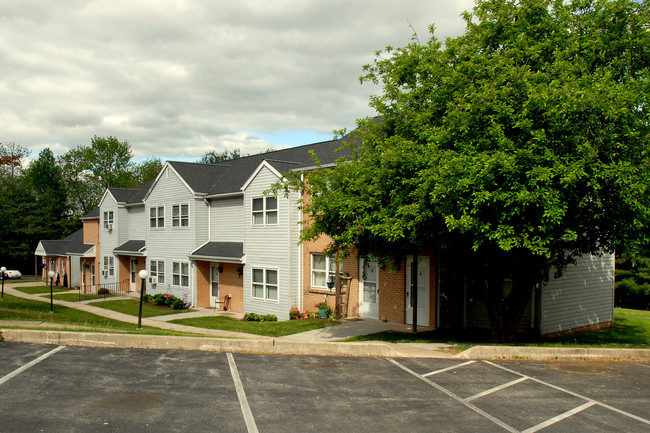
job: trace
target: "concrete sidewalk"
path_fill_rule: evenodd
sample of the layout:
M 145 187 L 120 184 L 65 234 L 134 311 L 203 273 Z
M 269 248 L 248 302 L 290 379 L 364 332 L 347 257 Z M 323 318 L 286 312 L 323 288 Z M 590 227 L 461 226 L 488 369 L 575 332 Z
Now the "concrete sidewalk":
M 168 323 L 169 320 L 192 317 L 223 315 L 223 312 L 206 309 L 191 312 L 143 319 L 141 324 L 163 329 L 205 335 L 209 337 L 191 337 L 159 336 L 136 334 L 120 334 L 112 332 L 83 332 L 83 327 L 42 322 L 4 321 L 0 319 L 0 331 L 5 341 L 26 342 L 30 343 L 106 347 L 194 350 L 303 355 L 436 358 L 490 358 L 561 359 L 629 359 L 650 360 L 650 349 L 557 348 L 512 346 L 476 346 L 459 353 L 453 352 L 449 345 L 432 343 L 334 342 L 350 337 L 371 334 L 387 330 L 406 331 L 411 326 L 367 319 L 353 319 L 338 325 L 277 338 L 235 332 L 207 329 Z M 136 317 L 93 306 L 85 303 L 60 301 L 54 300 L 55 304 L 77 309 L 105 317 L 129 323 L 138 323 Z M 49 303 L 49 298 L 22 293 L 5 284 L 5 292 L 11 295 Z M 58 328 L 59 330 L 22 329 L 22 328 Z M 67 329 L 76 328 L 82 332 L 61 331 Z M 9 327 L 21 327 L 16 330 Z

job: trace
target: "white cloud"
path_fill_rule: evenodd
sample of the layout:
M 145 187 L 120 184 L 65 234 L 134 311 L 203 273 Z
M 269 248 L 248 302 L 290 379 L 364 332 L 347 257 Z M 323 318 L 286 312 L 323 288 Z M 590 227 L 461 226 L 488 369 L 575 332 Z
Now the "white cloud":
M 353 126 L 356 118 L 373 114 L 367 105 L 369 94 L 377 90 L 358 82 L 362 66 L 373 59 L 374 52 L 388 45 L 402 46 L 408 43 L 415 29 L 421 41 L 428 39 L 427 26 L 435 23 L 438 38 L 459 35 L 465 28 L 459 14 L 473 6 L 472 0 L 404 0 L 344 1 L 340 0 L 260 1 L 140 0 L 114 1 L 58 0 L 44 7 L 41 0 L 0 3 L 0 99 L 0 141 L 20 143 L 36 153 L 48 146 L 60 154 L 79 144 L 88 144 L 93 136 L 113 135 L 130 143 L 136 157 L 159 156 L 163 159 L 196 159 L 210 149 L 240 148 L 244 154 L 267 149 L 287 131 L 309 131 L 313 134 L 330 134 L 333 129 Z

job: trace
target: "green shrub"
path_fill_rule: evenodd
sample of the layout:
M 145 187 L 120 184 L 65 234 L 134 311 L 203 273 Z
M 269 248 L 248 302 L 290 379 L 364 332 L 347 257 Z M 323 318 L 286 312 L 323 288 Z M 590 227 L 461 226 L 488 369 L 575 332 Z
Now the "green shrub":
M 100 288 L 97 293 L 100 295 L 110 295 L 110 290 L 106 288 Z
M 650 310 L 650 258 L 641 258 L 633 261 L 629 260 L 620 259 L 616 261 L 615 305 L 618 307 L 641 310 Z
M 184 302 L 181 299 L 174 297 L 173 301 L 171 303 L 170 307 L 175 310 L 180 310 L 184 308 L 185 306 Z
M 271 314 L 263 315 L 255 313 L 245 313 L 244 316 L 243 320 L 246 321 L 266 322 L 273 321 L 277 321 L 277 317 L 275 314 Z
M 153 296 L 153 304 L 157 306 L 161 306 L 165 305 L 165 299 L 164 294 L 157 294 Z

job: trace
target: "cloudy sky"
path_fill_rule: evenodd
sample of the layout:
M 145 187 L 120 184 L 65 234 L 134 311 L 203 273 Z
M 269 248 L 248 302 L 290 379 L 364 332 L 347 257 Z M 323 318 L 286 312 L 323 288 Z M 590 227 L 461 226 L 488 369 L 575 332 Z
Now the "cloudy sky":
M 46 146 L 59 155 L 80 144 L 89 145 L 92 137 L 112 135 L 131 144 L 136 160 L 156 156 L 164 160 L 196 160 L 208 150 L 240 149 L 244 154 L 331 139 L 333 130 L 353 127 L 355 119 L 374 114 L 368 106 L 368 96 L 378 90 L 358 81 L 363 65 L 373 60 L 374 52 L 388 46 L 405 46 L 415 31 L 422 42 L 428 38 L 428 25 L 435 24 L 438 38 L 462 34 L 465 25 L 459 15 L 473 6 L 473 0 L 58 0 L 1 0 L 0 13 L 0 142 L 14 142 L 30 149 L 33 157 Z

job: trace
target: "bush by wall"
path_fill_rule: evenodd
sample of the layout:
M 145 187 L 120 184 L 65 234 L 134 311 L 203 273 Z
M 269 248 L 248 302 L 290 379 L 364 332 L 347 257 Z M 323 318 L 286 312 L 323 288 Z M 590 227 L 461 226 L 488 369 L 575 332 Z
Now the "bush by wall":
M 260 322 L 277 321 L 277 317 L 275 314 L 271 314 L 263 315 L 255 313 L 245 313 L 244 316 L 244 321 L 255 321 Z
M 641 310 L 650 310 L 650 258 L 643 258 L 633 262 L 626 260 L 617 260 L 616 264 L 615 305 L 619 307 Z

